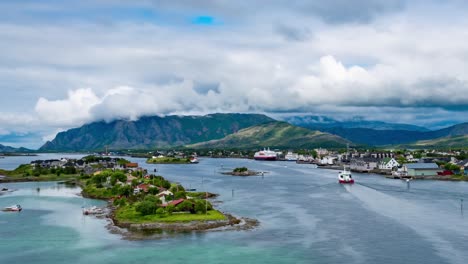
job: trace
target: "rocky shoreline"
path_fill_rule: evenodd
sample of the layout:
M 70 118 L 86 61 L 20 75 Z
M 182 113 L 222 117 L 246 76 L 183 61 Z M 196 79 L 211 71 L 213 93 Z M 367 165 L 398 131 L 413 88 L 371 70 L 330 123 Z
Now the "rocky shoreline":
M 158 222 L 148 223 L 142 223 L 138 224 L 134 223 L 121 222 L 114 218 L 115 207 L 109 205 L 110 212 L 107 216 L 109 222 L 106 228 L 112 233 L 121 235 L 123 239 L 132 240 L 147 240 L 167 238 L 175 236 L 178 234 L 193 232 L 205 232 L 228 231 L 235 231 L 250 230 L 255 228 L 260 225 L 258 220 L 243 217 L 239 218 L 235 217 L 231 214 L 223 213 L 227 219 L 223 220 L 201 221 L 197 221 L 173 223 Z

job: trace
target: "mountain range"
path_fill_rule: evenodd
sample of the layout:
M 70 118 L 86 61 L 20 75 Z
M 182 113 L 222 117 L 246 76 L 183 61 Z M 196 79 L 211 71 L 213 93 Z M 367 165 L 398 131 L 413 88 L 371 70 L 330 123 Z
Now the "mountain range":
M 369 121 L 359 117 L 355 117 L 348 120 L 342 121 L 337 120 L 329 117 L 324 116 L 312 115 L 305 115 L 303 116 L 288 116 L 279 118 L 279 119 L 287 122 L 294 125 L 309 128 L 315 130 L 319 130 L 333 128 L 363 128 L 377 130 L 395 130 L 418 131 L 422 132 L 427 131 L 431 131 L 424 127 L 414 125 L 395 123 L 390 123 L 379 121 Z
M 8 146 L 7 146 L 0 144 L 0 153 L 25 153 L 34 152 L 34 151 L 23 147 L 17 148 L 12 147 Z
M 106 147 L 110 149 L 139 149 L 160 148 L 187 145 L 216 139 L 220 139 L 241 129 L 273 121 L 273 119 L 264 115 L 254 114 L 211 114 L 203 116 L 167 116 L 163 117 L 157 116 L 143 117 L 136 121 L 118 120 L 107 123 L 103 121 L 91 123 L 78 128 L 71 129 L 67 131 L 58 133 L 55 139 L 44 144 L 39 150 L 44 152 L 55 151 L 87 151 L 104 150 Z
M 44 144 L 38 151 L 45 152 L 74 151 L 102 151 L 106 148 L 115 150 L 132 149 L 147 149 L 177 147 L 187 146 L 197 148 L 252 148 L 267 147 L 288 148 L 335 147 L 342 147 L 348 143 L 361 146 L 402 146 L 409 147 L 432 146 L 442 147 L 446 145 L 452 147 L 467 147 L 468 123 L 461 124 L 438 130 L 430 130 L 419 126 L 353 119 L 348 121 L 338 121 L 331 118 L 320 116 L 293 116 L 285 118 L 288 122 L 280 122 L 265 115 L 257 114 L 212 114 L 203 116 L 157 116 L 143 117 L 136 121 L 122 120 L 117 120 L 110 122 L 95 122 L 59 133 L 54 139 Z
M 258 125 L 243 129 L 237 132 L 220 139 L 186 146 L 192 148 L 231 148 L 233 147 L 241 149 L 254 148 L 262 148 L 266 147 L 282 149 L 289 148 L 315 148 L 319 147 L 334 148 L 346 147 L 346 144 L 351 142 L 335 135 L 318 131 L 313 131 L 303 128 L 295 126 L 285 122 L 276 122 L 278 121 Z

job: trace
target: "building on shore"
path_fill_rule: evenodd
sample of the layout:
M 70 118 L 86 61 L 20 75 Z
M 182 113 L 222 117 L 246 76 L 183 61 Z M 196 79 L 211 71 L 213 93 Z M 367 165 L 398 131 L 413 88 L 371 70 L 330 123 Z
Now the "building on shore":
M 442 172 L 443 170 L 439 168 L 439 166 L 435 163 L 411 163 L 409 164 L 405 164 L 403 165 L 403 169 L 407 174 L 409 176 L 413 177 L 417 176 L 421 177 L 432 176 L 437 176 L 438 172 Z
M 350 165 L 350 169 L 353 171 L 365 172 L 369 172 L 377 168 L 379 163 L 379 160 L 375 158 L 372 158 L 366 157 L 364 158 L 355 158 L 351 159 Z
M 392 170 L 394 168 L 399 166 L 400 164 L 393 158 L 383 158 L 379 163 L 378 168 L 382 170 Z

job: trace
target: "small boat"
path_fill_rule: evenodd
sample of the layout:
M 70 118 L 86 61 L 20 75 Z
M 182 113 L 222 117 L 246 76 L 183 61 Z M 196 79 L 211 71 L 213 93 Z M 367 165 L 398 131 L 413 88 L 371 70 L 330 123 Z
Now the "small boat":
M 192 157 L 191 159 L 190 157 L 190 163 L 195 164 L 199 163 L 199 161 L 196 157 Z
M 91 206 L 93 207 L 85 208 L 83 210 L 83 214 L 86 215 L 90 215 L 103 214 L 104 212 L 105 211 L 101 208 L 95 207 L 97 206 Z
M 296 153 L 294 153 L 290 151 L 288 151 L 288 152 L 285 156 L 285 160 L 288 161 L 297 161 L 299 157 L 300 156 Z
M 22 211 L 22 209 L 20 205 L 11 205 L 13 206 L 6 207 L 1 211 L 10 212 L 18 212 Z
M 338 179 L 340 184 L 352 184 L 354 183 L 354 179 L 352 177 L 351 172 L 346 170 L 346 167 L 344 167 L 342 172 L 341 170 L 338 175 Z

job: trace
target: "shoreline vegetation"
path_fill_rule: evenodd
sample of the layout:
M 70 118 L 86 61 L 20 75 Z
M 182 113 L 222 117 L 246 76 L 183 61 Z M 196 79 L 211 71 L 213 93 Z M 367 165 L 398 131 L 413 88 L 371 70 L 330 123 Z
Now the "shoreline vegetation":
M 148 158 L 146 162 L 146 163 L 151 164 L 191 164 L 190 158 L 186 158 L 168 157 L 154 157 L 152 158 Z

